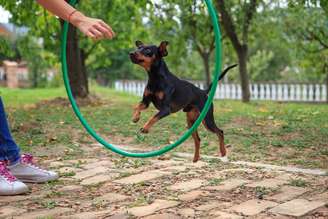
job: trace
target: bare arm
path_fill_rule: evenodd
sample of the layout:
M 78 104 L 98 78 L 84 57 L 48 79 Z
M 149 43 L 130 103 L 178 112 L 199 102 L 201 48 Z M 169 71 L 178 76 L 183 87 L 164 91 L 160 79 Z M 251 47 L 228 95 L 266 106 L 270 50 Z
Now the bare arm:
M 86 35 L 94 39 L 110 38 L 108 39 L 112 39 L 115 35 L 111 27 L 104 22 L 102 20 L 88 17 L 71 6 L 64 0 L 36 0 L 40 5 L 52 13 L 69 22 L 76 27 L 82 32 Z

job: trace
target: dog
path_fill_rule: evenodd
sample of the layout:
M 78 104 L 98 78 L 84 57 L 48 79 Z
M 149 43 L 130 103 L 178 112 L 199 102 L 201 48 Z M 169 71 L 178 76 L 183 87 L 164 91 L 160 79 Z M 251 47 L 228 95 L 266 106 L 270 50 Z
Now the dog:
M 206 103 L 211 86 L 211 84 L 207 90 L 201 90 L 189 82 L 178 78 L 172 73 L 170 71 L 164 59 L 168 54 L 167 47 L 169 43 L 166 41 L 161 42 L 159 46 L 153 45 L 145 45 L 140 41 L 136 41 L 136 50 L 129 53 L 130 58 L 133 64 L 139 65 L 145 69 L 148 74 L 148 81 L 143 94 L 142 100 L 138 105 L 134 107 L 133 118 L 133 122 L 137 123 L 140 118 L 141 112 L 149 107 L 151 102 L 159 112 L 147 121 L 147 123 L 139 130 L 143 133 L 148 133 L 150 129 L 156 122 L 172 113 L 182 110 L 186 112 L 188 129 L 192 126 L 200 114 Z M 222 157 L 226 156 L 226 148 L 224 142 L 224 132 L 218 128 L 215 122 L 213 114 L 213 104 L 212 104 L 206 116 L 202 122 L 206 129 L 218 136 L 219 142 L 219 149 Z M 195 147 L 193 162 L 197 162 L 200 158 L 200 138 L 196 129 L 192 135 L 194 141 Z M 219 79 L 220 81 L 229 70 L 237 66 L 237 64 L 228 67 L 223 71 Z

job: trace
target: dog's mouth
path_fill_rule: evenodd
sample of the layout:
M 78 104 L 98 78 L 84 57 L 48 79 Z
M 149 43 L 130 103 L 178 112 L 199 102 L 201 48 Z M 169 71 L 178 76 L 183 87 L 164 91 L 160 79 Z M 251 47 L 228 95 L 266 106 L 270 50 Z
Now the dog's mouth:
M 129 55 L 132 62 L 132 63 L 136 64 L 140 64 L 140 63 L 144 62 L 144 60 L 138 59 L 134 53 L 130 53 Z

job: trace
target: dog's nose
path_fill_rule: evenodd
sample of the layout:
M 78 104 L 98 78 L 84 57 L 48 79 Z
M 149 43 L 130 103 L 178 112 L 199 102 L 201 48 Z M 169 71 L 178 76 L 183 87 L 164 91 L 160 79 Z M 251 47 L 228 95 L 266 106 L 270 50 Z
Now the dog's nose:
M 129 55 L 132 56 L 135 54 L 132 52 L 130 52 Z

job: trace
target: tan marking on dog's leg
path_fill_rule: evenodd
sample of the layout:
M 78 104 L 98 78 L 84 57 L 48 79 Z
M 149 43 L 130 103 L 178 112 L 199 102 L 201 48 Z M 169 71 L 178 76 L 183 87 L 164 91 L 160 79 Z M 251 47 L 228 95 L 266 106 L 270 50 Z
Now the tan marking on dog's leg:
M 200 137 L 199 137 L 197 129 L 192 133 L 192 136 L 194 141 L 195 149 L 193 162 L 197 162 L 200 158 Z M 191 128 L 194 123 L 197 119 L 199 115 L 199 114 L 198 110 L 194 109 L 192 111 L 188 112 L 187 113 L 187 120 L 188 128 Z
M 148 120 L 148 121 L 141 130 L 141 132 L 146 133 L 148 133 L 150 128 L 158 121 L 159 121 L 159 118 L 157 116 L 153 116 L 152 118 Z
M 146 109 L 146 105 L 142 103 L 139 103 L 138 105 L 134 107 L 133 119 L 133 123 L 134 121 L 135 123 L 139 121 L 141 113 L 142 110 Z

